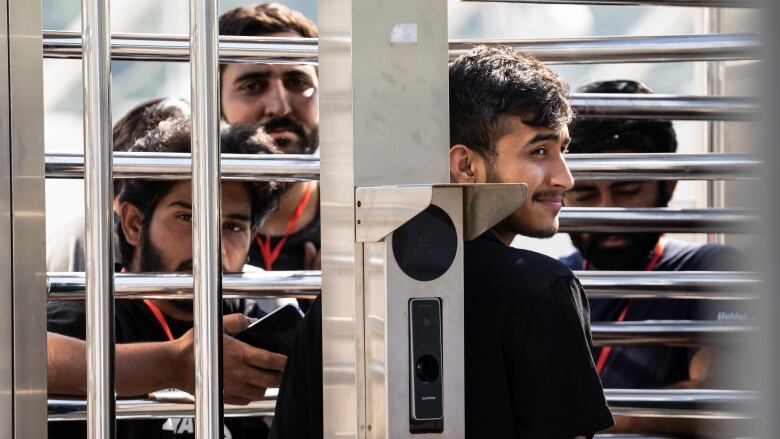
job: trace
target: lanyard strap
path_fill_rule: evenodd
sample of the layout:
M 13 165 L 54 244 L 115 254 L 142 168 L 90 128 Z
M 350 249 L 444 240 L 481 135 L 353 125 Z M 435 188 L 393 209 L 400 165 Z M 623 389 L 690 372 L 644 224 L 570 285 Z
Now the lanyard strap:
M 270 272 L 274 263 L 278 258 L 290 234 L 302 215 L 313 191 L 313 185 L 308 185 L 303 195 L 297 205 L 293 214 L 288 221 L 286 229 L 284 234 L 277 244 L 272 249 L 271 244 L 271 236 L 267 236 L 264 241 L 258 234 L 256 241 L 264 261 L 266 270 Z
M 148 299 L 144 299 L 143 301 L 147 306 L 158 321 L 165 334 L 166 334 L 169 340 L 174 340 L 174 338 L 167 322 L 164 315 L 160 309 L 153 303 Z
M 663 254 L 664 247 L 662 239 L 658 241 L 650 260 L 646 266 L 645 271 L 653 271 L 657 266 Z M 601 375 L 605 366 L 607 360 L 612 350 L 612 346 L 606 346 L 601 349 L 596 365 L 597 374 Z M 616 321 L 620 322 L 624 321 L 632 300 L 628 298 Z M 583 268 L 586 268 L 587 262 L 583 261 Z

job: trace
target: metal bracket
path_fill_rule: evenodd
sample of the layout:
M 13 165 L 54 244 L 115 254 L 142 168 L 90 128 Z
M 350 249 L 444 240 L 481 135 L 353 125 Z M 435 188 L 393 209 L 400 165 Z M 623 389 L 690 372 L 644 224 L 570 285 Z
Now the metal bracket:
M 431 203 L 434 190 L 459 187 L 463 188 L 464 226 L 463 234 L 465 241 L 474 239 L 521 207 L 527 198 L 527 185 L 520 183 L 479 183 L 475 184 L 447 184 L 356 187 L 355 242 L 378 242 L 428 207 Z

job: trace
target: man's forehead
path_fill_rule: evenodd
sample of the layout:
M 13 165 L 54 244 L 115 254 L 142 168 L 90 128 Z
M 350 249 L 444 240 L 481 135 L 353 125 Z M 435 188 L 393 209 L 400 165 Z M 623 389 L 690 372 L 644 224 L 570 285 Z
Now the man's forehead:
M 270 77 L 277 77 L 292 73 L 302 73 L 316 78 L 316 71 L 314 66 L 302 64 L 300 65 L 278 65 L 256 64 L 230 64 L 227 68 L 230 72 L 233 80 L 239 79 L 245 75 L 253 73 L 267 75 Z
M 524 123 L 522 117 L 514 115 L 505 114 L 501 116 L 499 121 L 503 135 L 511 135 L 522 138 L 529 141 L 535 137 L 540 135 L 549 136 L 556 136 L 560 140 L 565 141 L 569 139 L 569 133 L 568 126 L 564 126 L 557 130 L 542 126 L 534 126 Z

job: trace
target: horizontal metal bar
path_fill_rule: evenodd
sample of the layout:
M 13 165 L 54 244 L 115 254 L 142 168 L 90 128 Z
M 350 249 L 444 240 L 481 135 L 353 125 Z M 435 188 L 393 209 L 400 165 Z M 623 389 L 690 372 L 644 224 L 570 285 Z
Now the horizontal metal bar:
M 674 233 L 747 233 L 757 229 L 758 219 L 754 212 L 738 209 L 683 209 L 661 208 L 580 208 L 564 207 L 561 212 L 559 218 L 561 232 L 651 232 Z
M 576 181 L 599 179 L 604 180 L 640 181 L 649 180 L 744 180 L 757 178 L 761 162 L 756 156 L 747 154 L 679 154 L 675 153 L 661 154 L 566 154 L 566 161 Z
M 220 36 L 219 62 L 232 63 L 250 63 L 259 62 L 275 64 L 316 64 L 318 55 L 318 42 L 316 38 L 256 37 L 230 36 Z M 111 55 L 113 60 L 158 61 L 168 61 L 189 62 L 189 35 L 139 34 L 111 34 Z M 43 58 L 80 59 L 82 55 L 81 36 L 78 32 L 52 31 L 43 31 Z
M 761 162 L 754 156 L 746 154 L 568 154 L 566 160 L 576 180 L 604 179 L 615 180 L 692 180 L 717 179 L 742 180 L 756 178 Z M 319 180 L 319 157 L 311 155 L 258 155 L 222 154 L 222 179 L 291 181 L 296 180 Z M 117 178 L 190 179 L 190 155 L 167 153 L 137 153 L 115 152 L 113 176 Z M 46 153 L 46 178 L 78 179 L 83 177 L 83 155 L 71 153 Z
M 758 398 L 757 392 L 731 390 L 679 389 L 648 390 L 640 389 L 605 389 L 605 395 L 613 414 L 628 416 L 653 416 L 699 418 L 750 418 L 751 408 Z M 154 393 L 155 399 L 118 399 L 116 412 L 118 419 L 166 419 L 172 417 L 193 417 L 194 412 L 191 395 L 176 391 L 162 391 Z M 48 421 L 73 421 L 85 419 L 86 402 L 82 399 L 72 398 L 48 398 Z M 268 389 L 265 400 L 253 402 L 245 406 L 226 406 L 224 415 L 228 417 L 273 416 L 277 389 Z
M 520 3 L 543 4 L 571 4 L 594 5 L 635 6 L 675 6 L 698 7 L 722 7 L 745 8 L 755 8 L 760 7 L 761 3 L 759 0 L 463 0 L 474 2 L 497 2 Z
M 269 271 L 222 275 L 223 299 L 273 297 L 316 298 L 321 288 L 321 275 L 319 271 Z M 193 276 L 189 274 L 150 274 L 116 273 L 114 279 L 115 299 L 192 299 Z M 84 272 L 57 273 L 47 273 L 48 300 L 84 300 Z
M 605 395 L 613 415 L 641 417 L 689 418 L 708 419 L 748 419 L 755 418 L 758 409 L 757 404 L 760 396 L 758 392 L 739 390 L 687 389 L 605 389 Z
M 318 180 L 320 172 L 319 158 L 312 155 L 300 155 L 282 154 L 272 155 L 222 154 L 221 167 L 222 178 L 227 180 L 282 181 Z M 191 179 L 191 155 L 184 153 L 139 153 L 115 152 L 113 162 L 113 178 L 137 178 L 166 180 Z M 60 153 L 46 153 L 46 178 L 83 178 L 83 154 Z
M 761 283 L 758 273 L 738 272 L 674 272 L 616 271 L 575 271 L 575 275 L 581 283 L 590 299 L 612 298 L 659 299 L 735 300 L 757 299 L 757 289 Z
M 722 321 L 707 321 L 659 320 L 654 321 L 595 322 L 591 324 L 593 342 L 595 346 L 646 346 L 650 345 L 673 346 L 690 346 L 695 347 L 704 344 L 731 343 L 743 342 L 751 336 L 756 335 L 756 328 L 744 322 Z
M 449 44 L 449 55 L 452 60 L 476 45 L 509 45 L 516 50 L 530 53 L 547 63 L 683 62 L 698 61 L 752 60 L 760 57 L 761 42 L 758 35 L 743 33 L 719 34 L 627 37 L 619 36 L 541 40 L 451 40 Z M 224 36 L 220 38 L 220 61 L 224 63 L 318 63 L 318 40 L 313 38 L 244 37 Z M 122 34 L 112 34 L 112 59 L 117 60 L 158 61 L 172 61 L 185 62 L 189 60 L 189 42 L 186 35 Z M 77 59 L 81 57 L 81 45 L 80 34 L 76 32 L 43 31 L 44 58 Z
M 182 392 L 174 391 L 172 392 L 155 392 L 158 398 L 152 399 L 117 399 L 116 404 L 116 416 L 117 420 L 126 419 L 157 419 L 180 418 L 193 418 L 195 406 L 193 396 Z M 82 421 L 86 419 L 86 401 L 82 399 L 62 397 L 62 398 L 48 398 L 48 418 L 49 422 L 74 421 Z M 224 412 L 225 417 L 273 416 L 276 402 L 276 389 L 268 389 L 265 400 L 255 401 L 243 406 L 225 405 Z
M 571 102 L 578 118 L 594 118 L 687 120 L 730 120 L 743 121 L 755 119 L 759 111 L 759 107 L 755 99 L 744 97 L 694 96 L 650 94 L 572 93 Z
M 564 39 L 528 40 L 449 40 L 449 58 L 453 60 L 478 44 L 491 45 L 508 45 L 517 51 L 530 53 L 545 63 L 564 63 L 568 64 L 658 62 L 724 61 L 733 60 L 751 60 L 760 58 L 761 41 L 757 34 L 712 34 L 661 36 L 618 36 Z
M 740 272 L 681 272 L 575 271 L 576 275 L 585 289 L 589 298 L 636 298 L 681 299 L 741 300 L 755 299 L 755 289 L 761 282 L 758 273 Z M 257 298 L 272 295 L 286 297 L 316 297 L 321 288 L 321 273 L 317 271 L 275 271 L 223 275 L 224 298 Z M 116 273 L 115 278 L 116 298 L 162 298 L 191 299 L 191 276 L 184 274 L 146 274 Z M 65 273 L 49 272 L 47 278 L 49 300 L 83 300 L 84 282 L 83 273 L 77 272 Z

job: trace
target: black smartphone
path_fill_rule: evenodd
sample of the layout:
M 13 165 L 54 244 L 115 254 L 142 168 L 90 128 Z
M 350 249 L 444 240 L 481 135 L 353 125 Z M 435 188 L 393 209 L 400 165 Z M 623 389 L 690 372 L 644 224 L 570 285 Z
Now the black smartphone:
M 251 345 L 255 347 L 286 355 L 290 352 L 295 337 L 295 333 L 298 326 L 303 317 L 302 311 L 296 306 L 292 304 L 286 304 L 253 323 L 244 330 L 234 335 L 234 338 Z

